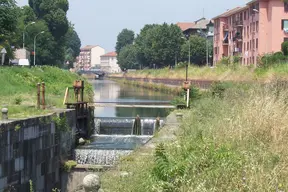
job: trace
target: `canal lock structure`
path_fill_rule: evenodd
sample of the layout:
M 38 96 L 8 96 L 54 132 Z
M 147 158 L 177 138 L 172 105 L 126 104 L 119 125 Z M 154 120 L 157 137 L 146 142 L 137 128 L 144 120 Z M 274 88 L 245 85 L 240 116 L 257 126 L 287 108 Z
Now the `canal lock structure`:
M 95 117 L 94 121 L 95 126 L 94 133 L 90 139 L 90 143 L 85 145 L 79 146 L 74 152 L 74 157 L 78 164 L 112 166 L 118 161 L 121 156 L 126 156 L 133 152 L 134 149 L 145 144 L 152 138 L 160 123 L 161 128 L 165 123 L 165 118 L 168 114 L 169 110 L 160 107 L 154 108 L 141 108 L 133 107 L 129 108 L 113 106 L 95 107 Z M 146 90 L 146 89 L 119 84 L 115 82 L 107 80 L 96 80 L 90 83 L 94 85 L 95 102 L 125 103 L 125 105 L 149 102 L 151 104 L 159 106 L 164 101 L 168 102 L 172 99 L 170 95 Z M 132 135 L 136 115 L 139 115 L 141 124 L 141 135 Z M 157 123 L 157 118 L 159 118 Z

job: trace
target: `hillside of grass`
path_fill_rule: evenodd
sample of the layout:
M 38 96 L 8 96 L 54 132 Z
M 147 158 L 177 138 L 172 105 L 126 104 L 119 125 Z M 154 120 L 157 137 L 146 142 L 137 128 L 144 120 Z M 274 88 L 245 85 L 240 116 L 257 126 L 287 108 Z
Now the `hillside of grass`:
M 64 96 L 66 87 L 72 87 L 74 80 L 84 79 L 76 74 L 54 67 L 44 66 L 42 67 L 27 68 L 25 67 L 0 67 L 0 85 L 1 89 L 0 94 L 0 103 L 1 107 L 8 107 L 9 113 L 9 117 L 14 118 L 27 117 L 32 115 L 36 115 L 43 114 L 51 112 L 56 108 L 66 108 L 63 104 Z M 46 100 L 47 110 L 39 110 L 36 108 L 37 104 L 37 83 L 42 83 L 40 82 L 45 82 L 46 88 Z M 85 82 L 86 87 L 85 90 L 85 100 L 90 101 L 93 96 L 93 91 L 91 85 Z
M 212 68 L 208 67 L 204 67 L 190 66 L 188 69 L 188 79 L 206 80 L 229 81 L 252 81 L 256 80 L 265 81 L 270 81 L 276 78 L 288 79 L 288 64 L 281 64 L 273 65 L 273 67 L 265 68 L 258 68 L 254 69 L 253 67 L 242 66 L 236 65 L 232 66 L 228 66 L 219 64 L 217 67 Z M 185 79 L 186 75 L 185 67 L 177 67 L 179 68 L 171 69 L 167 68 L 161 69 L 148 69 L 140 70 L 133 72 L 129 72 L 124 75 L 127 77 L 150 78 L 157 78 L 180 79 Z M 123 77 L 124 74 L 112 74 L 109 76 L 116 77 Z
M 244 84 L 231 86 L 217 85 L 213 86 L 209 93 L 202 95 L 192 103 L 191 109 L 178 111 L 184 115 L 179 131 L 175 132 L 176 140 L 171 142 L 163 140 L 163 144 L 159 145 L 155 150 L 142 151 L 142 158 L 136 153 L 122 159 L 116 169 L 104 173 L 101 178 L 104 190 L 108 192 L 129 192 L 133 191 L 142 192 L 157 192 L 161 191 L 174 192 L 191 191 L 196 192 L 215 191 L 251 191 L 255 192 L 272 191 L 288 191 L 288 122 L 287 85 L 280 84 L 274 82 L 265 86 Z M 121 171 L 132 173 L 124 177 L 119 176 Z

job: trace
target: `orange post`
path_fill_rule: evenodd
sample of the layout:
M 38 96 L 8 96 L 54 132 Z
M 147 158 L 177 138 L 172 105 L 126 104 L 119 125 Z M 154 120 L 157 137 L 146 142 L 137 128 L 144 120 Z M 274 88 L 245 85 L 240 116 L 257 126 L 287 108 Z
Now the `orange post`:
M 44 111 L 46 107 L 45 104 L 45 84 L 46 83 L 42 82 L 42 108 Z
M 40 95 L 41 89 L 40 91 L 41 88 L 40 83 L 37 83 L 37 108 L 40 109 Z

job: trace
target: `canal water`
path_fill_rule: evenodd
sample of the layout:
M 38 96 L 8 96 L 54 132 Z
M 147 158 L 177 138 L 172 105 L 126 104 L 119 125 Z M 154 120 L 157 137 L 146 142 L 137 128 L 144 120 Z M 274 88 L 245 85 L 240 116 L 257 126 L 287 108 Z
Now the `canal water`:
M 130 154 L 134 149 L 148 142 L 152 137 L 156 129 L 156 118 L 160 117 L 160 128 L 165 124 L 165 118 L 169 113 L 169 109 L 161 108 L 136 108 L 114 107 L 108 106 L 110 107 L 95 107 L 94 116 L 95 114 L 95 132 L 90 139 L 91 143 L 87 145 L 78 147 L 75 151 L 75 158 L 79 164 L 108 165 L 113 165 L 121 156 Z M 112 103 L 129 104 L 133 105 L 141 103 L 149 103 L 149 105 L 162 105 L 160 104 L 170 102 L 173 96 L 171 95 L 153 91 L 138 87 L 120 84 L 109 80 L 96 80 L 91 82 L 94 88 L 94 101 L 97 103 Z M 141 135 L 132 135 L 132 128 L 134 124 L 134 120 L 137 115 L 139 115 L 141 119 Z
M 149 102 L 149 103 L 160 104 L 164 102 L 168 102 L 174 97 L 171 95 L 153 91 L 138 87 L 120 84 L 116 82 L 108 80 L 96 80 L 91 82 L 94 88 L 94 102 L 113 102 L 129 104 L 133 104 Z M 136 117 L 138 114 L 141 118 L 144 117 L 151 117 L 155 118 L 159 116 L 160 117 L 166 117 L 169 112 L 167 109 L 155 108 L 154 109 L 148 108 L 134 108 L 112 107 L 97 107 L 95 110 L 95 117 L 114 117 L 118 118 L 129 117 Z

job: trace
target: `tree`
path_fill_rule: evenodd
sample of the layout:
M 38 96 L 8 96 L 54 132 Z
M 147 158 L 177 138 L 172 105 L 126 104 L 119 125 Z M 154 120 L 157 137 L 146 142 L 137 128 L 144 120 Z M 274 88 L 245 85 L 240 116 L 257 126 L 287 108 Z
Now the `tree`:
M 74 29 L 74 28 L 73 24 L 70 23 L 68 31 L 65 36 L 65 62 L 69 61 L 69 66 L 67 67 L 73 67 L 73 63 L 74 63 L 77 56 L 79 56 L 80 51 L 81 43 L 80 39 L 77 33 Z
M 122 69 L 126 68 L 127 69 L 138 69 L 139 67 L 137 59 L 137 47 L 135 45 L 131 44 L 130 45 L 126 45 L 126 46 L 122 48 L 118 56 L 118 63 Z
M 15 10 L 17 9 L 16 2 L 13 0 L 0 0 L 0 34 L 3 39 L 4 35 L 8 35 L 15 30 L 17 26 L 18 13 L 19 12 Z
M 115 47 L 117 54 L 119 54 L 122 48 L 126 46 L 126 45 L 133 44 L 135 34 L 134 33 L 132 30 L 124 29 L 118 34 L 117 38 L 116 47 Z
M 72 56 L 75 58 L 78 56 L 79 56 L 81 45 L 81 41 L 77 33 L 74 28 L 74 27 L 70 22 L 70 25 L 68 31 L 65 36 L 66 42 L 66 48 L 71 48 L 73 52 Z
M 182 60 L 188 60 L 189 50 L 189 40 L 190 42 L 190 53 L 191 63 L 201 65 L 205 64 L 206 58 L 206 39 L 197 35 L 192 35 L 186 42 L 182 47 L 181 56 Z
M 69 23 L 66 15 L 69 8 L 68 0 L 29 0 L 29 4 L 31 8 L 32 8 L 38 19 L 44 21 L 47 27 L 47 34 L 53 35 L 49 39 L 49 43 L 46 45 L 42 45 L 44 46 L 39 49 L 43 49 L 42 52 L 44 57 L 40 59 L 43 64 L 47 64 L 51 62 L 50 64 L 58 65 L 59 66 L 64 64 L 65 58 L 65 54 L 67 53 L 67 49 L 66 42 L 67 38 L 65 36 L 69 29 Z M 52 56 L 50 60 L 46 56 L 46 55 Z M 45 36 L 41 35 L 40 39 Z M 48 49 L 47 51 L 43 48 Z M 53 47 L 50 46 L 53 45 Z
M 169 25 L 165 23 L 161 25 L 149 25 L 145 26 L 143 30 L 141 30 L 140 34 L 137 38 L 136 44 L 139 48 L 139 54 L 141 58 L 141 64 L 145 66 L 149 66 L 152 67 L 152 64 L 156 64 L 159 67 L 163 67 L 168 66 L 175 62 L 175 56 L 179 55 L 181 50 L 181 46 L 183 42 L 182 38 L 182 32 L 178 26 L 173 24 Z M 144 61 L 148 62 L 150 63 L 142 63 Z

